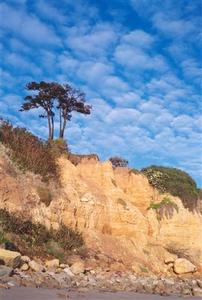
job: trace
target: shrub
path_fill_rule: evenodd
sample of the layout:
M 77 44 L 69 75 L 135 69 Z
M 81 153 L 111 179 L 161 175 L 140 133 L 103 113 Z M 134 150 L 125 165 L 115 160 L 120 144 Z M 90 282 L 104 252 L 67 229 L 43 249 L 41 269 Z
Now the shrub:
M 37 192 L 40 198 L 41 202 L 42 202 L 48 207 L 50 204 L 52 200 L 52 195 L 49 189 L 49 188 L 42 186 L 38 186 L 37 188 Z
M 0 224 L 4 231 L 6 232 L 10 232 L 16 234 L 20 236 L 27 242 L 31 245 L 39 245 L 45 243 L 49 240 L 50 236 L 50 234 L 48 230 L 43 225 L 39 224 L 35 224 L 33 223 L 29 220 L 25 220 L 21 217 L 20 216 L 16 217 L 17 216 L 12 215 L 7 211 L 4 209 L 0 209 Z
M 167 218 L 171 218 L 176 210 L 178 213 L 178 207 L 176 203 L 172 201 L 169 197 L 164 197 L 161 202 L 157 203 L 152 202 L 148 208 L 147 210 L 153 209 L 156 210 L 157 215 L 159 220 L 160 220 L 165 216 Z
M 126 159 L 116 156 L 114 157 L 109 158 L 110 162 L 111 160 L 112 165 L 114 168 L 119 167 L 127 167 L 128 165 L 128 161 Z
M 53 232 L 53 237 L 55 241 L 57 241 L 60 246 L 65 250 L 70 250 L 72 249 L 81 247 L 83 243 L 83 239 L 81 234 L 76 231 L 75 231 L 70 228 L 69 228 L 63 224 L 62 223 L 58 231 Z
M 40 251 L 44 254 L 47 252 L 53 255 L 55 254 L 62 259 L 65 253 L 74 249 L 79 249 L 84 243 L 83 239 L 81 234 L 62 224 L 58 230 L 49 230 L 44 226 L 38 223 L 33 223 L 29 220 L 24 220 L 22 216 L 14 216 L 4 209 L 0 209 L 0 229 L 1 227 L 4 233 L 0 232 L 0 242 L 6 242 L 5 233 L 14 234 L 17 238 L 17 244 L 23 244 L 22 249 L 27 249 L 27 251 L 32 252 L 32 248 L 35 252 Z
M 156 188 L 162 193 L 166 192 L 176 196 L 180 197 L 183 203 L 184 207 L 193 210 L 197 207 L 198 193 L 197 187 L 195 181 L 185 172 L 181 170 L 174 168 L 165 167 L 159 166 L 150 166 L 152 167 L 145 168 L 141 170 L 147 177 L 149 182 L 152 186 Z
M 0 122 L 0 142 L 10 149 L 10 154 L 11 158 L 15 161 L 20 168 L 25 171 L 31 171 L 42 176 L 46 180 L 51 177 L 55 177 L 57 174 L 57 167 L 55 161 L 55 157 L 51 150 L 50 145 L 42 140 L 35 136 L 24 128 L 17 127 L 13 127 L 9 122 L 2 120 Z

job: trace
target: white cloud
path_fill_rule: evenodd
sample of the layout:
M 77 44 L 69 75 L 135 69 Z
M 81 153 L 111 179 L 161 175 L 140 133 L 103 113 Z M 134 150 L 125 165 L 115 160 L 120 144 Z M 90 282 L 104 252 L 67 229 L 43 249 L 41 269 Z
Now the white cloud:
M 32 44 L 43 45 L 53 45 L 60 46 L 61 42 L 59 38 L 55 33 L 54 30 L 44 23 L 40 21 L 37 17 L 28 14 L 25 10 L 21 9 L 16 10 L 10 6 L 3 2 L 0 6 L 1 16 L 0 23 L 0 27 L 13 33 L 17 36 L 28 42 Z
M 114 53 L 114 57 L 117 63 L 122 65 L 130 69 L 147 70 L 145 69 L 155 70 L 159 72 L 164 71 L 168 68 L 165 58 L 161 54 L 152 53 L 151 45 L 153 45 L 155 40 L 153 36 L 141 30 L 136 30 L 130 32 L 122 37 L 121 41 L 117 46 Z
M 175 38 L 182 37 L 192 34 L 195 32 L 195 27 L 193 23 L 189 21 L 180 19 L 174 19 L 170 16 L 165 13 L 156 13 L 153 18 L 153 23 L 156 28 L 162 32 Z
M 154 37 L 150 34 L 142 30 L 134 30 L 125 35 L 122 39 L 123 42 L 127 43 L 136 47 L 145 48 L 150 48 L 152 45 L 154 41 Z
M 82 57 L 87 55 L 88 57 L 93 56 L 93 57 L 97 56 L 101 56 L 107 53 L 110 47 L 115 44 L 118 37 L 118 33 L 116 28 L 115 28 L 109 24 L 105 23 L 97 23 L 95 26 L 91 27 L 83 25 L 73 27 L 69 28 L 66 28 L 66 45 L 70 48 L 76 53 Z

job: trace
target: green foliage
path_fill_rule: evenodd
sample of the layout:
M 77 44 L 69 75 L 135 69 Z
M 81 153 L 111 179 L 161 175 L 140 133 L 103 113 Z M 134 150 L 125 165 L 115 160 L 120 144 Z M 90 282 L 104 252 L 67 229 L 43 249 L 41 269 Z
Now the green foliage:
M 42 140 L 35 136 L 24 128 L 17 127 L 13 127 L 9 122 L 1 120 L 0 123 L 0 142 L 8 148 L 9 148 L 10 152 L 11 159 L 18 165 L 21 170 L 28 171 L 32 171 L 33 173 L 40 174 L 45 181 L 52 177 L 53 178 L 57 177 L 57 167 L 55 161 L 55 156 L 51 149 L 50 145 Z
M 140 271 L 144 273 L 148 273 L 149 272 L 147 268 L 143 266 L 138 266 L 140 267 Z
M 2 244 L 8 241 L 8 240 L 4 232 L 2 231 L 0 231 L 0 244 Z
M 147 210 L 153 209 L 156 210 L 157 216 L 160 221 L 164 216 L 167 218 L 171 218 L 176 210 L 178 213 L 178 207 L 176 203 L 172 201 L 169 197 L 164 197 L 161 202 L 156 203 L 152 202 L 151 203 L 149 207 L 148 206 Z
M 174 168 L 165 167 L 159 166 L 150 166 L 152 167 L 145 168 L 141 170 L 147 177 L 149 182 L 152 186 L 156 188 L 162 193 L 166 192 L 171 194 L 171 195 L 180 197 L 185 207 L 191 210 L 195 209 L 197 205 L 198 193 L 197 187 L 195 181 L 185 172 L 181 170 Z

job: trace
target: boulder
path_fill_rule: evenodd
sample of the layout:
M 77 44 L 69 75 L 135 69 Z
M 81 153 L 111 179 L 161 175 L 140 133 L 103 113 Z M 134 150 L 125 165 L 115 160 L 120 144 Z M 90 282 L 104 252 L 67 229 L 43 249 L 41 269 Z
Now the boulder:
M 179 259 L 175 260 L 174 265 L 174 272 L 177 274 L 179 274 L 192 273 L 196 271 L 196 266 L 194 265 L 188 260 L 184 258 L 177 258 Z
M 175 255 L 169 254 L 167 255 L 166 255 L 164 260 L 165 264 L 168 264 L 176 262 L 175 261 L 178 257 Z
M 199 297 L 202 297 L 202 289 L 198 287 L 197 288 L 193 288 L 193 292 L 192 290 L 193 296 Z
M 80 261 L 76 262 L 70 267 L 70 269 L 73 273 L 74 274 L 76 275 L 84 272 L 85 268 L 84 267 L 84 262 Z
M 43 266 L 36 262 L 36 261 L 33 260 L 29 262 L 29 266 L 33 271 L 37 272 L 41 272 L 43 270 Z
M 22 270 L 20 271 L 27 271 L 29 269 L 29 265 L 27 263 L 23 263 L 23 264 L 20 269 Z
M 46 267 L 49 269 L 51 269 L 58 268 L 60 264 L 59 261 L 59 259 L 55 259 L 51 260 L 47 260 L 45 263 Z
M 71 278 L 75 276 L 72 271 L 71 271 L 69 267 L 67 267 L 63 269 L 63 273 L 64 272 Z
M 10 276 L 12 274 L 13 270 L 12 268 L 4 265 L 0 265 L 0 277 L 6 276 Z
M 62 264 L 64 263 L 60 264 L 59 268 L 60 267 L 62 269 L 64 269 L 70 267 L 66 264 Z
M 32 260 L 27 256 L 21 256 L 21 260 L 25 263 L 28 263 Z
M 3 260 L 5 264 L 6 265 L 10 267 L 15 268 L 19 267 L 21 263 L 21 254 L 18 252 L 2 249 L 0 249 L 0 260 Z

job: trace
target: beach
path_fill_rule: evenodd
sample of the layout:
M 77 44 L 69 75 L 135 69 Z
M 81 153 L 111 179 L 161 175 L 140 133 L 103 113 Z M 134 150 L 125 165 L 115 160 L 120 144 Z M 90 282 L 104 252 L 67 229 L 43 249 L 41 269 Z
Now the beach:
M 54 289 L 30 288 L 19 287 L 13 288 L 0 290 L 0 300 L 60 300 L 62 299 L 75 300 L 79 299 L 84 300 L 161 300 L 165 299 L 172 300 L 178 300 L 182 298 L 179 296 L 162 296 L 158 295 L 142 294 L 131 292 L 101 292 L 97 291 L 79 292 L 70 291 Z M 196 297 L 186 297 L 186 300 L 198 300 L 202 298 Z

